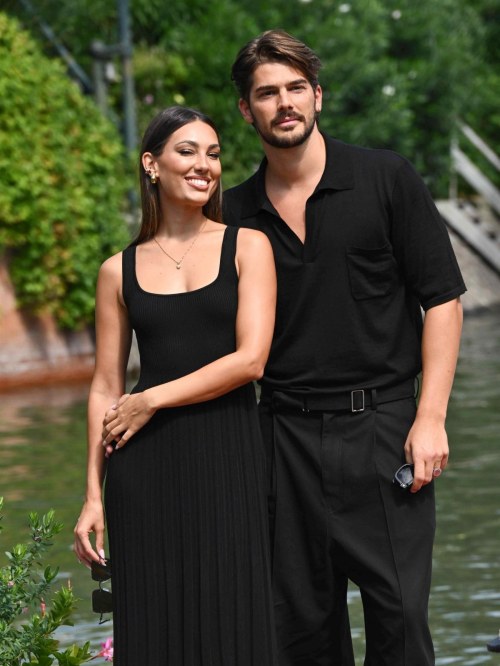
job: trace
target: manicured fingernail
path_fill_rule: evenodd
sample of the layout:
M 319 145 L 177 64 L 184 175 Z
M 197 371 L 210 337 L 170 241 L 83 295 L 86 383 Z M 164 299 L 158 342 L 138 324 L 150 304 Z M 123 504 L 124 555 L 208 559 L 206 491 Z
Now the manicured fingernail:
M 105 553 L 103 549 L 102 549 L 100 551 L 99 549 L 99 554 L 104 560 L 105 558 Z
M 111 406 L 111 409 L 116 409 L 117 408 L 117 404 L 115 404 Z

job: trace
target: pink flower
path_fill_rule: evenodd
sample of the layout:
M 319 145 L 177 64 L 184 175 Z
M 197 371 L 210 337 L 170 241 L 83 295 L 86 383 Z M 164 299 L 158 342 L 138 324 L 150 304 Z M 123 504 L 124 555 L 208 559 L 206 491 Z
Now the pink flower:
M 12 587 L 14 585 L 14 581 L 9 581 L 8 584 L 9 587 Z
M 46 606 L 44 602 L 43 604 L 43 597 L 41 597 L 41 604 L 42 619 L 45 615 L 45 610 Z
M 28 606 L 24 606 L 26 607 L 23 607 L 22 612 L 23 613 L 24 613 L 28 610 Z
M 113 662 L 113 652 L 114 650 L 112 646 L 113 638 L 108 637 L 105 642 L 101 643 L 103 650 L 96 656 L 100 657 L 104 657 L 106 662 L 107 661 Z

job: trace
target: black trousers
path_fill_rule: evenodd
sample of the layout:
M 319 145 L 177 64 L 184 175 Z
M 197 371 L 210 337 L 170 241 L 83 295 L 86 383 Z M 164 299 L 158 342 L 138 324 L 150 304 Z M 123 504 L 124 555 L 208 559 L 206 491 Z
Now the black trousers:
M 354 666 L 346 596 L 348 578 L 360 587 L 365 619 L 366 651 L 365 666 L 430 666 L 434 664 L 434 652 L 428 624 L 428 606 L 435 525 L 434 480 L 413 495 L 391 483 L 394 473 L 405 461 L 404 446 L 416 413 L 416 400 L 411 397 L 380 404 L 363 412 L 339 411 L 304 411 L 300 409 L 278 408 L 268 401 L 260 400 L 259 414 L 266 451 L 269 475 L 269 516 L 271 540 L 274 604 L 280 666 Z

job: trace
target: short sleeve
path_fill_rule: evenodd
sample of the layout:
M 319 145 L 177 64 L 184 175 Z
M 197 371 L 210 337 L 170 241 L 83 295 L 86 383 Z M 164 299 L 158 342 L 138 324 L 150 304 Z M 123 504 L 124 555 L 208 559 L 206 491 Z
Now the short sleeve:
M 466 289 L 445 224 L 441 217 L 423 180 L 409 161 L 405 160 L 396 173 L 392 194 L 392 233 L 394 254 L 407 286 L 418 299 L 424 310 L 447 302 L 464 293 Z

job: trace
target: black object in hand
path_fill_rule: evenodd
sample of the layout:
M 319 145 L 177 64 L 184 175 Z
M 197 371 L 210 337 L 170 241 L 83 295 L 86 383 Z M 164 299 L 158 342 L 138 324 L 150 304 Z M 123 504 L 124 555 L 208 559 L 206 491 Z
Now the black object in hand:
M 92 591 L 92 608 L 94 613 L 100 614 L 99 624 L 102 624 L 108 621 L 102 619 L 104 613 L 110 613 L 113 611 L 112 600 L 112 594 L 108 589 L 101 587 L 101 583 L 111 579 L 111 560 L 103 558 L 104 562 L 91 560 L 91 571 L 92 579 L 99 582 L 99 589 Z
M 405 490 L 410 488 L 412 484 L 414 479 L 413 475 L 414 469 L 414 465 L 412 464 L 406 463 L 399 468 L 395 474 L 393 479 L 393 483 L 400 486 L 401 488 Z

